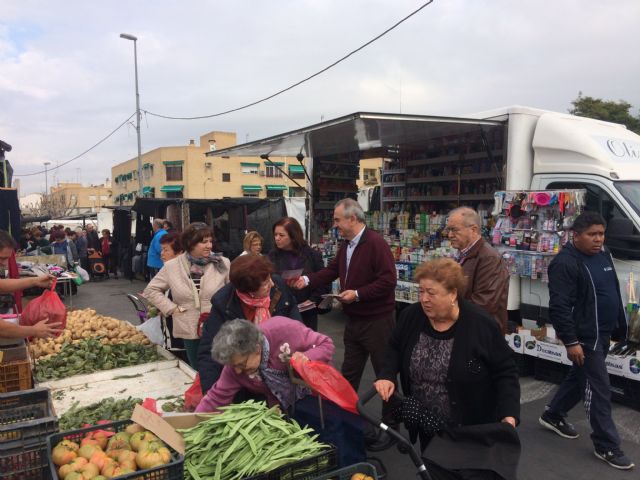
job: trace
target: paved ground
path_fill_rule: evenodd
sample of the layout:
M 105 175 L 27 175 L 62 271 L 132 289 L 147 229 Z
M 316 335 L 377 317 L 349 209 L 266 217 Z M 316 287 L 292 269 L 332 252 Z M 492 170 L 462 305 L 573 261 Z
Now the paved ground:
M 537 422 L 538 417 L 556 386 L 527 377 L 521 379 L 522 397 L 521 424 L 518 428 L 523 448 L 520 469 L 520 480 L 558 480 L 579 479 L 584 480 L 605 478 L 609 480 L 637 478 L 640 467 L 640 412 L 614 403 L 614 417 L 623 441 L 623 447 L 628 456 L 639 465 L 633 472 L 618 472 L 594 457 L 589 437 L 590 429 L 583 410 L 580 406 L 571 412 L 570 419 L 580 434 L 577 440 L 563 439 L 541 428 Z M 109 280 L 104 282 L 86 284 L 81 287 L 78 296 L 74 298 L 74 308 L 94 308 L 100 313 L 136 323 L 137 319 L 134 308 L 125 295 L 142 291 L 145 284 L 138 281 L 130 282 L 126 280 Z M 395 447 L 376 455 L 383 460 L 388 472 L 388 480 L 403 480 L 415 478 L 415 470 L 409 457 L 398 452 Z M 320 330 L 332 337 L 336 344 L 336 365 L 341 364 L 343 354 L 342 335 L 344 320 L 342 312 L 338 310 L 320 318 Z M 373 383 L 373 371 L 368 367 L 362 383 L 362 390 Z M 379 411 L 378 405 L 371 401 L 371 413 Z

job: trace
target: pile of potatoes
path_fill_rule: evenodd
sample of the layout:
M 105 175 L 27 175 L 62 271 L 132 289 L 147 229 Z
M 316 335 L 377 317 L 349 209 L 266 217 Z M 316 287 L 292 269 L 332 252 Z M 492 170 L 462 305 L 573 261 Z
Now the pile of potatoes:
M 47 339 L 34 339 L 30 345 L 31 354 L 33 359 L 47 358 L 60 352 L 65 343 L 76 343 L 83 339 L 91 337 L 102 337 L 101 343 L 108 344 L 133 343 L 147 345 L 151 344 L 150 340 L 130 323 L 106 316 L 100 315 L 93 309 L 88 309 L 68 311 L 66 327 L 58 337 Z

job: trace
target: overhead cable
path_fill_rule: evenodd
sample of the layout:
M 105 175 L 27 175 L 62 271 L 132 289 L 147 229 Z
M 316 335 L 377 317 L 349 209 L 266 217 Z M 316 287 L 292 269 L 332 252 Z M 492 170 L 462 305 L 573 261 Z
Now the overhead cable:
M 182 117 L 159 114 L 147 110 L 143 110 L 146 114 L 161 118 L 173 120 L 194 120 L 205 119 L 222 116 L 227 114 L 246 109 L 269 100 L 286 92 L 316 77 L 332 68 L 387 34 L 429 5 L 434 1 L 430 0 L 372 39 L 321 70 L 293 84 L 270 95 L 242 106 L 217 113 L 206 115 L 187 117 Z
M 106 136 L 89 148 L 76 156 L 60 164 L 48 169 L 37 172 L 26 174 L 18 174 L 12 175 L 15 177 L 24 177 L 37 175 L 52 171 L 62 167 L 80 158 L 91 151 L 97 147 L 117 132 L 121 128 L 129 122 L 136 114 L 135 112 L 120 124 L 112 131 Z

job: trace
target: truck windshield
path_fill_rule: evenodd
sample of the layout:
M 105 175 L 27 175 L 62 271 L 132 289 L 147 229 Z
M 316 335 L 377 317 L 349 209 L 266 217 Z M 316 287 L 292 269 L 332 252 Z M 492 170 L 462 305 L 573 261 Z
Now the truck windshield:
M 615 182 L 615 186 L 618 190 L 629 203 L 638 215 L 640 215 L 640 181 L 619 181 Z

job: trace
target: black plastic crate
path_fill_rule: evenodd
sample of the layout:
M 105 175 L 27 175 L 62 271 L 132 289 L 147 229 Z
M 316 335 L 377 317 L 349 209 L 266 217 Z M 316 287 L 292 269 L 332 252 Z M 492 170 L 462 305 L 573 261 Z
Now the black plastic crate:
M 378 480 L 377 472 L 374 466 L 368 463 L 358 463 L 341 469 L 329 472 L 314 479 L 315 480 L 350 480 L 352 476 L 357 473 L 362 473 L 371 477 L 375 480 Z
M 561 384 L 571 367 L 567 365 L 539 358 L 535 358 L 534 367 L 534 375 L 535 379 L 557 384 Z
M 612 400 L 618 403 L 640 411 L 640 382 L 630 379 L 609 374 L 611 396 Z
M 103 425 L 99 425 L 90 427 L 53 434 L 48 437 L 47 442 L 47 448 L 49 469 L 52 480 L 58 480 L 57 469 L 51 458 L 50 453 L 55 446 L 64 439 L 70 440 L 79 444 L 87 433 L 97 430 L 101 430 L 117 432 L 124 431 L 127 426 L 133 423 L 131 420 L 123 420 Z M 181 480 L 184 478 L 183 473 L 184 457 L 168 445 L 166 446 L 171 452 L 172 458 L 170 463 L 150 469 L 143 470 L 139 470 L 130 474 L 117 477 L 120 480 L 134 479 L 139 480 Z
M 36 389 L 0 394 L 0 452 L 22 446 L 25 442 L 45 444 L 49 435 L 58 431 L 58 420 L 55 414 L 49 389 L 41 388 Z
M 8 450 L 0 452 L 0 480 L 50 480 L 50 475 L 48 466 L 47 443 L 36 443 L 34 444 L 27 444 Z
M 314 480 L 319 475 L 332 470 L 337 466 L 337 461 L 336 448 L 330 444 L 328 449 L 313 456 L 282 466 L 269 472 L 264 473 L 245 478 L 244 480 Z

